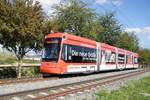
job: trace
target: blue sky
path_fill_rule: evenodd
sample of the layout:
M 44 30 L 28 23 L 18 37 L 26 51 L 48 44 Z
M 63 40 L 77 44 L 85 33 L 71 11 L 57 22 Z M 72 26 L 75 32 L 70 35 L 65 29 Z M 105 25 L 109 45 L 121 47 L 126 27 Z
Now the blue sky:
M 114 11 L 116 13 L 116 17 L 119 21 L 121 25 L 122 24 L 125 31 L 134 32 L 135 32 L 136 36 L 138 37 L 139 41 L 141 47 L 148 48 L 150 49 L 150 11 L 149 13 L 150 8 L 149 3 L 150 5 L 150 0 L 83 0 L 89 4 L 89 8 L 90 7 L 96 10 L 96 12 L 102 14 L 106 12 L 107 11 Z M 42 4 L 45 12 L 47 13 L 51 13 L 53 10 L 52 11 L 51 7 L 53 4 L 58 4 L 63 0 L 36 0 L 38 1 Z
M 150 0 L 88 0 L 89 4 L 91 1 L 92 5 L 92 8 L 96 9 L 96 12 L 103 13 L 106 11 L 112 11 L 116 12 L 116 17 L 123 26 L 125 31 L 134 32 L 137 36 L 139 40 L 139 43 L 141 47 L 148 48 L 150 49 L 150 22 L 149 17 L 150 19 L 150 14 L 149 10 L 150 8 L 149 3 L 150 5 Z M 95 3 L 92 3 L 93 2 Z

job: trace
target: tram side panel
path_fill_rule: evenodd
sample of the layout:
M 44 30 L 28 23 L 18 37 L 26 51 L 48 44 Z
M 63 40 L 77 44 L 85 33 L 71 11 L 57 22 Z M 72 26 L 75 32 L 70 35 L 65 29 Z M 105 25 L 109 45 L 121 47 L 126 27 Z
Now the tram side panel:
M 127 50 L 126 57 L 126 69 L 133 68 L 134 65 L 133 60 L 133 53 L 128 51 Z
M 134 68 L 138 68 L 139 67 L 138 63 L 138 59 L 139 55 L 135 53 L 134 54 Z
M 80 73 L 93 72 L 97 71 L 96 58 L 97 58 L 96 51 L 96 43 L 95 41 L 95 45 L 93 45 L 86 43 L 70 40 L 69 39 L 65 41 L 63 45 L 62 55 L 63 55 L 62 59 L 67 65 L 67 73 Z
M 101 56 L 100 65 L 100 69 L 101 71 L 106 70 L 115 70 L 116 68 L 116 51 L 115 47 L 102 43 L 100 44 L 101 46 L 101 51 L 100 58 Z
M 125 60 L 126 56 L 125 55 L 125 50 L 118 48 L 117 49 L 117 69 L 125 69 Z

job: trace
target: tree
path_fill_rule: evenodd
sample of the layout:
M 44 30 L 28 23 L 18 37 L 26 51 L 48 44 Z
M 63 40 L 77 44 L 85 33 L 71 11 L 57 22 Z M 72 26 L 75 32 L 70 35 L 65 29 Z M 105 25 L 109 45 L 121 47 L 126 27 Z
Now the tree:
M 13 52 L 16 56 L 18 63 L 18 78 L 22 77 L 21 76 L 21 66 L 22 60 L 26 53 L 30 52 L 29 51 L 38 49 L 40 45 L 39 45 L 41 41 L 41 38 L 43 38 L 43 24 L 45 15 L 42 10 L 41 5 L 40 6 L 39 2 L 35 2 L 32 0 L 17 0 L 14 2 L 13 3 L 8 0 L 0 0 L 0 22 L 0 44 L 2 44 L 4 48 L 5 48 L 11 52 Z
M 141 48 L 138 50 L 139 58 L 140 65 L 141 64 L 150 64 L 150 50 L 149 49 Z
M 97 39 L 98 41 L 106 43 L 111 45 L 116 46 L 119 39 L 120 33 L 122 32 L 121 27 L 121 25 L 120 25 L 115 17 L 114 13 L 112 12 L 108 13 L 104 14 L 106 15 L 101 15 L 97 21 L 103 28 L 102 28 L 103 30 L 97 34 Z
M 55 9 L 54 14 L 53 20 L 55 24 L 55 26 L 58 28 L 55 28 L 57 31 L 66 32 L 80 36 L 87 37 L 93 39 L 95 39 L 96 33 L 98 29 L 98 27 L 96 30 L 96 22 L 95 24 L 96 15 L 92 9 L 88 8 L 86 3 L 85 3 L 80 0 L 65 0 L 67 1 L 63 4 L 56 5 L 54 8 Z
M 130 33 L 124 32 L 125 33 L 121 33 L 119 40 L 117 44 L 118 47 L 128 50 L 135 52 L 137 52 L 139 48 L 139 45 L 138 40 L 135 34 L 134 33 Z

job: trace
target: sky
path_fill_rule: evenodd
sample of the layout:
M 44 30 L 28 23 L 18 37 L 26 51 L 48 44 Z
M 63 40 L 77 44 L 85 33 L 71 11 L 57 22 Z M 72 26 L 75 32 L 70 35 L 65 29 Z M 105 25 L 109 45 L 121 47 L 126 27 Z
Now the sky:
M 150 50 L 150 11 L 149 13 L 150 7 L 150 0 L 82 0 L 88 3 L 89 7 L 94 8 L 96 12 L 100 14 L 105 14 L 103 13 L 111 11 L 115 12 L 116 16 L 116 17 L 123 26 L 124 30 L 130 32 L 134 32 L 136 35 L 138 37 L 140 46 L 144 48 L 149 48 Z M 53 11 L 53 9 L 51 8 L 54 4 L 58 4 L 63 1 L 61 0 L 36 0 L 38 1 L 42 4 L 44 11 L 48 14 L 52 13 Z
M 116 15 L 116 17 L 123 26 L 125 31 L 131 32 L 135 32 L 136 36 L 138 37 L 140 46 L 144 48 L 149 48 L 150 50 L 150 19 L 149 21 L 150 15 L 150 11 L 149 13 L 150 7 L 150 0 L 91 0 L 88 2 L 96 2 L 93 5 L 97 12 L 114 11 L 115 11 Z

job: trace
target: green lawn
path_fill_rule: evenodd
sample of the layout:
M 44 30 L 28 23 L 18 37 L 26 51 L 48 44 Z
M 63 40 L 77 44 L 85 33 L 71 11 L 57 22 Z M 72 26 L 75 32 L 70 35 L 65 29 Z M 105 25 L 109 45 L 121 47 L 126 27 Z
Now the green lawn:
M 105 90 L 101 91 L 98 93 L 97 94 L 97 100 L 150 100 L 150 77 L 148 77 L 138 80 L 136 80 L 128 82 L 127 86 L 125 86 L 121 88 L 118 90 L 113 91 L 109 92 Z

